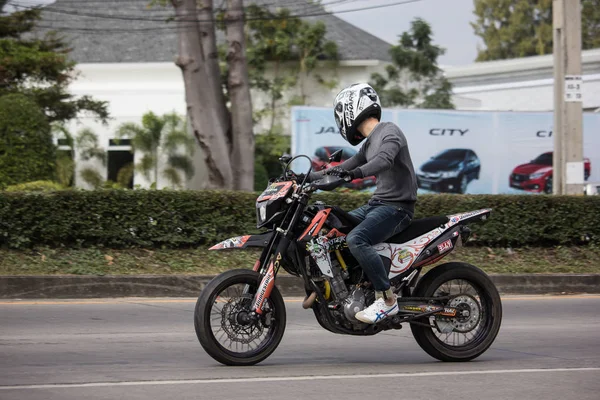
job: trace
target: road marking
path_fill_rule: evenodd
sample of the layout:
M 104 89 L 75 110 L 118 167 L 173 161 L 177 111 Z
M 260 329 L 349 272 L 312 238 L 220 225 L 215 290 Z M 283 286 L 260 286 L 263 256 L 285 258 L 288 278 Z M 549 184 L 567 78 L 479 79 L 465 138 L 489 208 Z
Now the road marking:
M 337 380 L 358 379 L 387 378 L 447 376 L 468 375 L 504 374 L 527 373 L 545 373 L 568 372 L 583 372 L 600 371 L 600 367 L 593 367 L 591 368 L 572 368 L 538 369 L 494 370 L 450 371 L 406 373 L 378 374 L 334 375 L 318 375 L 271 377 L 198 379 L 178 380 L 134 381 L 58 384 L 19 385 L 11 386 L 0 386 L 0 390 L 48 389 L 69 388 L 107 387 L 124 386 L 184 385 L 185 384 L 242 383 L 275 382 L 317 380 Z
M 80 299 L 76 300 L 71 300 L 67 299 L 63 300 L 8 300 L 0 301 L 0 305 L 72 305 L 105 304 L 125 304 L 148 303 L 195 303 L 198 299 L 163 299 L 141 298 L 123 298 L 121 299 L 108 299 L 104 300 L 96 299 L 84 300 Z M 530 296 L 513 296 L 501 297 L 502 301 L 509 301 L 550 300 L 573 299 L 600 299 L 600 295 L 532 295 Z M 287 298 L 284 302 L 292 303 L 303 302 L 302 298 Z

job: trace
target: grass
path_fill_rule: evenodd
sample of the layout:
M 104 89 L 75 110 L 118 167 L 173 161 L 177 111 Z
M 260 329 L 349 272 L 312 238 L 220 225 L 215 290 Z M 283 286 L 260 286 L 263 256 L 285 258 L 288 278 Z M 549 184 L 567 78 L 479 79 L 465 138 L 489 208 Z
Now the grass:
M 251 268 L 259 254 L 255 251 L 209 251 L 205 248 L 178 250 L 152 250 L 134 249 L 126 250 L 96 249 L 61 249 L 39 248 L 41 249 L 22 251 L 0 249 L 0 275 L 59 275 L 66 274 L 85 275 L 188 274 L 216 274 L 233 268 Z M 441 261 L 464 261 L 478 266 L 489 273 L 600 273 L 600 248 L 592 247 L 519 248 L 515 249 L 469 247 L 458 249 Z

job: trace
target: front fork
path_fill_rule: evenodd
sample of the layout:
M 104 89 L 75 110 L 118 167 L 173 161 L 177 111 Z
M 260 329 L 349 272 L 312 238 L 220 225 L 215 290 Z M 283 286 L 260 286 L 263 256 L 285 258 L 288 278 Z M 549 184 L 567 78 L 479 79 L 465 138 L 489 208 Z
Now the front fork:
M 290 240 L 284 236 L 275 234 L 277 235 L 274 236 L 280 236 L 274 256 L 274 261 L 272 260 L 264 274 L 255 294 L 251 309 L 253 311 L 262 316 L 264 302 L 268 299 L 275 284 L 275 277 L 280 267 L 280 264 L 284 254 L 287 250 L 290 243 Z M 254 267 L 255 271 L 258 271 L 261 267 L 261 260 L 258 260 Z M 277 237 L 273 238 L 277 241 Z M 267 260 L 268 258 L 268 254 L 266 254 Z

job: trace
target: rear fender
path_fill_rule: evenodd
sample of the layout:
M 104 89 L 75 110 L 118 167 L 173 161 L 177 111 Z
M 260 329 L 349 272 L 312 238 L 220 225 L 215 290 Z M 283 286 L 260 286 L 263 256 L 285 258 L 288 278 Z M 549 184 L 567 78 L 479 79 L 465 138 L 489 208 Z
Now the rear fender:
M 251 247 L 260 248 L 266 247 L 269 243 L 274 233 L 273 231 L 271 231 L 261 234 L 253 235 L 249 235 L 234 237 L 227 239 L 209 248 L 209 250 L 243 249 Z
M 451 215 L 448 216 L 449 222 L 445 225 L 449 228 L 455 225 L 459 224 L 463 225 L 469 223 L 481 221 L 485 221 L 490 215 L 493 209 L 481 209 L 469 212 Z

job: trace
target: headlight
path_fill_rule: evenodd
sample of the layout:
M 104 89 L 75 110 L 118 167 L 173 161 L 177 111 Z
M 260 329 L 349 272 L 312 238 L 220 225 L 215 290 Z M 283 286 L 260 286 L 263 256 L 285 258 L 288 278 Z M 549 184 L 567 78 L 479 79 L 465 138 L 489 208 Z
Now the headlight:
M 266 219 L 267 208 L 266 204 L 262 204 L 259 209 L 260 219 L 261 222 L 265 221 Z
M 459 172 L 458 170 L 454 171 L 445 171 L 441 173 L 441 177 L 444 178 L 454 178 L 458 176 Z
M 537 173 L 531 174 L 529 177 L 530 180 L 534 179 L 538 179 L 544 176 L 545 173 L 543 172 L 539 172 Z

